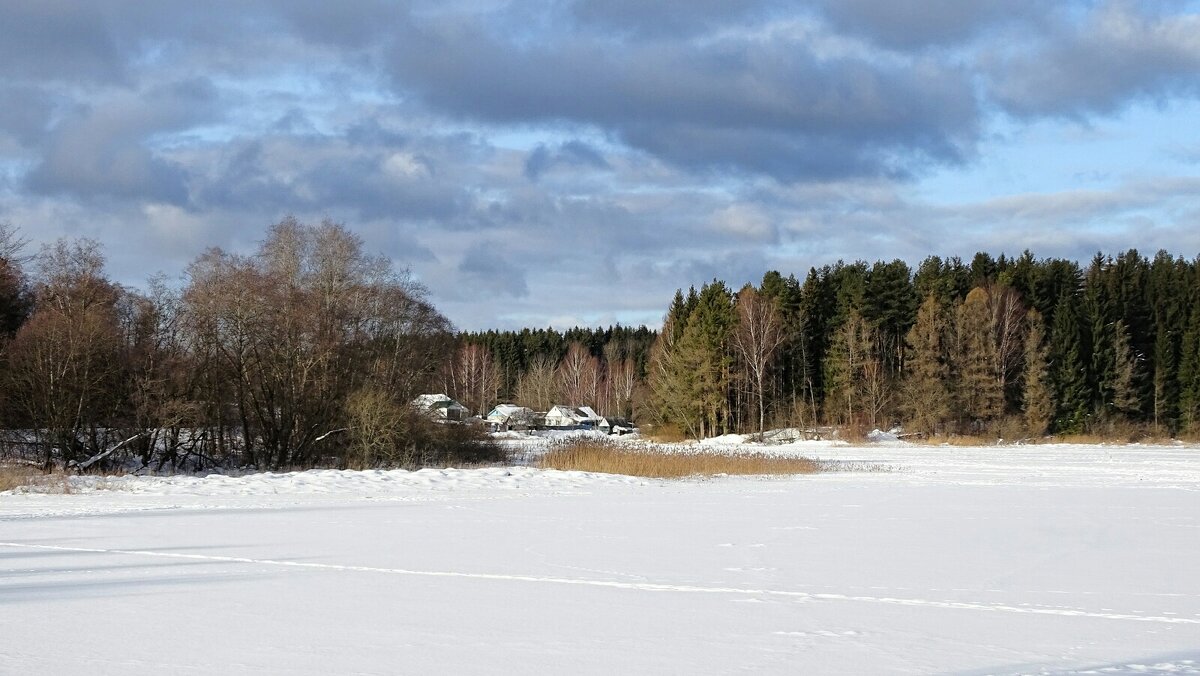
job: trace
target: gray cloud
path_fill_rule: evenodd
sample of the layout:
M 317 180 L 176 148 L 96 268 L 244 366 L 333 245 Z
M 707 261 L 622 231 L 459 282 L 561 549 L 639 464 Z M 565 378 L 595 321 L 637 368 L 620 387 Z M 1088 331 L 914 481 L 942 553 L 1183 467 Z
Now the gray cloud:
M 484 303 L 494 302 L 508 296 L 519 298 L 529 296 L 529 288 L 524 269 L 511 262 L 509 258 L 514 252 L 514 248 L 495 242 L 478 242 L 469 247 L 458 266 L 458 270 L 464 277 L 469 289 Z
M 770 14 L 784 4 L 776 0 L 661 0 L 657 2 L 645 2 L 641 0 L 579 0 L 570 5 L 571 14 L 582 24 L 638 36 L 654 36 L 688 34 L 710 30 L 717 26 L 739 23 Z
M 1029 21 L 1046 11 L 1046 3 L 1028 0 L 821 0 L 817 3 L 834 28 L 853 35 L 857 35 L 889 48 L 903 50 L 918 49 L 933 45 L 951 45 L 967 41 L 998 26 Z
M 600 152 L 584 142 L 573 140 L 562 144 L 553 149 L 544 144 L 539 144 L 529 155 L 525 164 L 525 175 L 534 181 L 547 171 L 556 166 L 577 167 L 589 167 L 595 169 L 609 169 L 609 165 Z
M 839 259 L 903 257 L 914 264 L 930 253 L 968 256 L 978 249 L 1087 257 L 1097 248 L 1199 249 L 1194 180 L 1146 174 L 1123 183 L 1121 169 L 1071 181 L 1105 189 L 993 196 L 947 204 L 923 196 L 923 177 L 977 168 L 981 147 L 1025 142 L 1030 122 L 1069 116 L 1090 123 L 1139 101 L 1185 102 L 1196 98 L 1198 19 L 1193 5 L 1167 0 L 1149 3 L 913 0 L 693 1 L 543 0 L 492 3 L 475 0 L 218 0 L 204 4 L 0 0 L 0 214 L 40 240 L 81 234 L 108 242 L 118 280 L 136 284 L 149 260 L 173 272 L 210 244 L 249 251 L 270 224 L 289 212 L 304 220 L 341 219 L 430 285 L 435 302 L 464 328 L 637 318 L 657 320 L 675 288 L 720 277 L 734 285 L 757 280 L 768 266 L 795 273 Z M 1177 163 L 1195 158 L 1192 138 L 1171 151 Z M 546 300 L 561 294 L 573 302 L 564 310 Z M 1004 141 L 979 142 L 1008 128 Z
M 43 140 L 46 134 L 47 121 L 54 110 L 54 102 L 49 93 L 37 87 L 26 85 L 18 85 L 4 86 L 0 83 L 0 101 L 10 102 L 8 105 L 0 105 L 0 134 L 8 134 L 19 144 L 25 146 L 35 146 Z
M 1113 112 L 1126 106 L 1131 98 L 1162 100 L 1172 95 L 1194 97 L 1200 94 L 1200 14 L 1147 14 L 1137 5 L 1110 1 L 1080 22 L 1062 23 L 1056 32 L 1034 45 L 1018 49 L 1016 55 L 999 55 L 985 58 L 986 68 L 993 83 L 991 90 L 1000 105 L 1018 115 L 1082 115 Z
M 614 133 L 624 142 L 685 167 L 745 170 L 771 174 L 787 180 L 898 173 L 928 161 L 962 162 L 977 134 L 978 114 L 974 94 L 966 73 L 952 66 L 929 61 L 885 63 L 854 56 L 825 57 L 814 52 L 805 36 L 727 37 L 700 45 L 689 41 L 653 41 L 629 44 L 577 36 L 526 46 L 504 41 L 472 20 L 460 19 L 429 24 L 397 45 L 392 61 L 398 87 L 415 89 L 431 105 L 448 113 L 494 123 L 562 122 L 595 126 Z
M 61 121 L 50 131 L 42 160 L 27 176 L 27 185 L 32 191 L 44 194 L 68 194 L 84 198 L 110 197 L 182 204 L 187 201 L 186 172 L 182 167 L 162 158 L 146 142 L 154 134 L 184 129 L 215 114 L 216 93 L 209 81 L 197 79 L 151 87 L 139 92 L 119 92 L 107 98 L 79 108 Z
M 108 29 L 108 22 L 102 10 L 90 4 L 32 0 L 4 1 L 2 8 L 4 19 L 0 24 L 0 69 L 6 76 L 20 81 L 63 80 L 73 82 L 93 80 L 111 81 L 124 77 L 126 70 L 124 55 Z

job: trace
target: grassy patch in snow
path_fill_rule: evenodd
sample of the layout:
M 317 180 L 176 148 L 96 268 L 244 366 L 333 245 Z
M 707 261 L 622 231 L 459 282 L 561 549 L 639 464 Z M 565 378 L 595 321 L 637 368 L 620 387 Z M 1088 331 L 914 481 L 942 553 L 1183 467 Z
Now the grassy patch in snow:
M 29 492 L 46 493 L 71 493 L 71 488 L 67 475 L 60 473 L 47 474 L 34 467 L 26 465 L 0 465 L 0 492 L 22 489 Z
M 655 478 L 681 478 L 695 476 L 734 475 L 768 475 L 811 474 L 823 470 L 822 462 L 800 457 L 780 457 L 759 453 L 746 453 L 732 454 L 708 451 L 681 451 L 656 447 L 652 445 L 628 446 L 604 440 L 576 438 L 554 443 L 549 450 L 538 462 L 539 467 L 546 469 L 593 472 Z

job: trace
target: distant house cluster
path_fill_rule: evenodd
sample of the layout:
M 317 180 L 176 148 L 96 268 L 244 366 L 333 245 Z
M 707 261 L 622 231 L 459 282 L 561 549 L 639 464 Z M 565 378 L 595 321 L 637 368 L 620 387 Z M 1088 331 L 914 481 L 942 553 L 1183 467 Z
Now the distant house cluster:
M 499 404 L 484 416 L 472 417 L 468 408 L 444 394 L 426 394 L 418 397 L 411 403 L 414 407 L 438 422 L 449 423 L 477 422 L 486 426 L 490 432 L 529 431 L 544 429 L 553 430 L 586 429 L 600 431 L 609 434 L 623 434 L 633 431 L 632 424 L 626 419 L 600 415 L 589 406 L 576 407 L 564 405 L 555 405 L 547 412 L 536 412 L 529 408 L 512 404 Z

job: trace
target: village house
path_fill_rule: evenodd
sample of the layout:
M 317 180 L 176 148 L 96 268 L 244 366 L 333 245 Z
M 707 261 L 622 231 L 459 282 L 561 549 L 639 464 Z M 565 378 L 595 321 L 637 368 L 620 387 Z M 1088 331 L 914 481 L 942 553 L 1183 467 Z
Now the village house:
M 516 431 L 524 431 L 530 429 L 535 423 L 535 414 L 531 409 L 511 404 L 499 404 L 486 416 L 485 421 L 491 431 L 497 432 Z
M 429 416 L 436 422 L 460 422 L 466 420 L 470 413 L 465 406 L 444 394 L 425 394 L 417 397 L 412 403 L 415 408 Z
M 582 428 L 599 429 L 603 418 L 591 408 L 586 406 L 580 407 L 573 407 L 562 405 L 555 405 L 545 415 L 545 427 L 550 428 Z

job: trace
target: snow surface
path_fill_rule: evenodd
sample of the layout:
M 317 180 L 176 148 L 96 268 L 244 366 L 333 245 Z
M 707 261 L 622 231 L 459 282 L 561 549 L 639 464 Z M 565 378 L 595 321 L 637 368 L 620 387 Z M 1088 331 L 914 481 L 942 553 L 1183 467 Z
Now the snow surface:
M 817 456 L 863 470 L 784 478 L 727 478 L 671 482 L 527 468 L 359 472 L 322 471 L 244 476 L 76 478 L 69 495 L 0 494 L 0 674 L 661 673 L 1200 673 L 1200 448 L 1188 446 L 1026 446 L 966 448 L 808 442 L 759 448 L 773 453 Z

